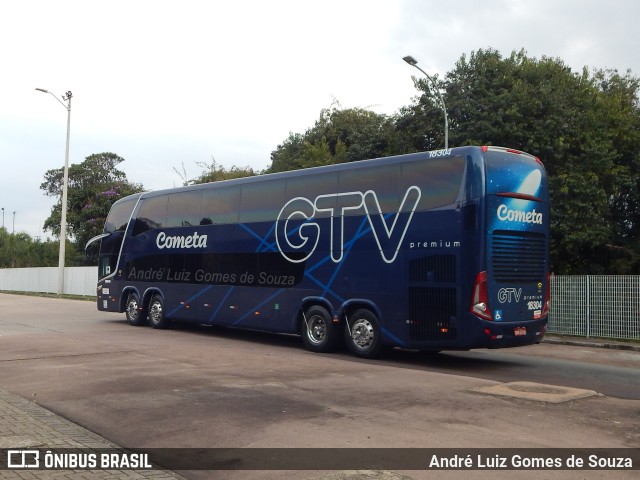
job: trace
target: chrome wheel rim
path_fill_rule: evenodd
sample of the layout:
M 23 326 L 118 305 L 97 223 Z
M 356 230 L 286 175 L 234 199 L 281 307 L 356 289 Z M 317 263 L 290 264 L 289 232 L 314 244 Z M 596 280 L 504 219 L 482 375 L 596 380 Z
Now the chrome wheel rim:
M 327 326 L 325 320 L 319 315 L 313 315 L 307 322 L 307 339 L 314 344 L 318 344 L 322 343 L 325 339 L 327 335 Z
M 132 299 L 128 302 L 127 309 L 127 314 L 130 319 L 134 321 L 138 319 L 139 310 L 138 312 L 138 303 L 136 299 Z
M 151 305 L 149 311 L 149 319 L 153 324 L 157 324 L 162 318 L 162 313 L 163 311 L 161 303 L 157 301 L 153 301 Z
M 354 346 L 361 350 L 364 350 L 370 347 L 373 343 L 375 339 L 375 331 L 372 323 L 366 319 L 358 319 L 353 324 L 351 328 L 351 336 Z

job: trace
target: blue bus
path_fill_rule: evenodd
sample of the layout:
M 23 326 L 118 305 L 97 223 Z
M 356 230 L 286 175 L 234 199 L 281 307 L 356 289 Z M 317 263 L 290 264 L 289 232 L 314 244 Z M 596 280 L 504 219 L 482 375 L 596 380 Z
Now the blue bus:
M 102 234 L 88 242 L 100 241 L 97 306 L 100 311 L 124 312 L 130 324 L 163 328 L 175 320 L 300 335 L 305 348 L 324 353 L 344 343 L 355 356 L 377 357 L 385 346 L 429 351 L 511 347 L 539 343 L 545 333 L 549 308 L 549 196 L 545 169 L 538 158 L 516 150 L 492 146 L 453 148 L 238 179 L 137 194 L 118 200 L 111 208 Z

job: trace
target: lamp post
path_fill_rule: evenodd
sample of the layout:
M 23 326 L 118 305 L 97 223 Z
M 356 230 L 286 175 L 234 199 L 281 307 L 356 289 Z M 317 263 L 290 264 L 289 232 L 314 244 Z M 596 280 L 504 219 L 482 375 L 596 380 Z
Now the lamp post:
M 60 239 L 59 253 L 58 274 L 58 294 L 64 294 L 64 279 L 65 257 L 66 235 L 67 223 L 66 219 L 67 209 L 68 171 L 69 157 L 70 121 L 72 91 L 67 91 L 61 100 L 54 94 L 46 89 L 36 88 L 38 91 L 51 94 L 67 111 L 67 126 L 66 141 L 65 160 L 63 172 L 63 183 L 61 207 L 61 216 Z M 67 102 L 66 106 L 63 101 Z
M 444 135 L 445 149 L 448 149 L 448 117 L 445 103 L 440 91 L 434 81 L 432 77 L 430 76 L 422 69 L 417 65 L 417 60 L 411 56 L 404 56 L 403 60 L 423 73 L 431 83 L 432 86 L 437 95 L 444 113 L 444 123 L 445 121 Z

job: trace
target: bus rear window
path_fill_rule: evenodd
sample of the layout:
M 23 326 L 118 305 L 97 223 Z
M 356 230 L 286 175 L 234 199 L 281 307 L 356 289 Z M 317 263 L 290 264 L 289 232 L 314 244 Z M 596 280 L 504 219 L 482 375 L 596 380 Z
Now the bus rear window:
M 497 195 L 521 199 L 541 201 L 545 196 L 545 179 L 546 175 L 542 164 L 529 155 L 511 153 L 504 151 L 489 151 L 485 153 L 486 165 L 486 193 L 490 195 Z

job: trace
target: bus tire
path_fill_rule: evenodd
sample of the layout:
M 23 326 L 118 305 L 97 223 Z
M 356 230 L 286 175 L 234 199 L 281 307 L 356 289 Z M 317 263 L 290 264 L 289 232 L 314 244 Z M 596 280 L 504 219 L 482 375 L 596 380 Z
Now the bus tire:
M 315 352 L 328 352 L 335 349 L 340 339 L 339 331 L 333 323 L 331 316 L 327 310 L 323 307 L 315 304 L 304 311 L 301 323 L 301 335 L 304 346 L 309 350 Z
M 345 325 L 345 341 L 350 352 L 359 357 L 366 358 L 377 358 L 380 354 L 382 350 L 382 335 L 378 320 L 375 314 L 367 309 L 358 309 L 349 317 L 347 325 Z
M 144 325 L 145 321 L 144 313 L 141 304 L 139 296 L 135 293 L 130 293 L 127 298 L 125 312 L 126 318 L 130 325 L 135 326 L 140 326 Z
M 148 321 L 152 328 L 159 329 L 165 329 L 168 325 L 168 321 L 164 314 L 164 305 L 163 300 L 161 296 L 156 294 L 151 297 L 149 305 L 148 312 Z

